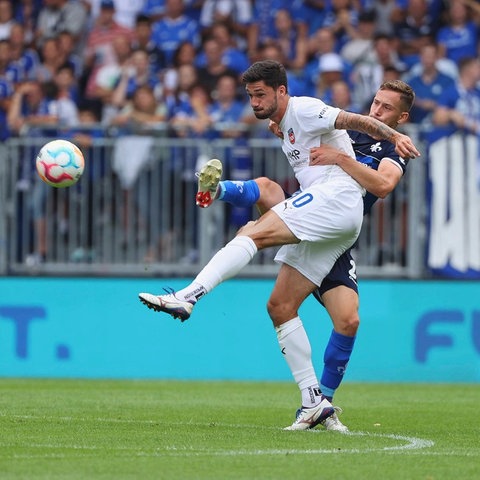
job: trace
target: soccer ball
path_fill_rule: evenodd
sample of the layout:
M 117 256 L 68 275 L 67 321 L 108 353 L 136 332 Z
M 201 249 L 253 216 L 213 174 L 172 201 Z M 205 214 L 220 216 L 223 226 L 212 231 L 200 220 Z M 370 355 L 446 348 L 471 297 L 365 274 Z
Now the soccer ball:
M 36 168 L 39 175 L 42 180 L 51 186 L 56 187 L 67 187 L 76 183 L 80 178 L 84 169 L 84 158 L 80 149 L 74 144 L 68 141 L 58 139 L 50 142 L 44 145 L 39 152 L 36 158 Z

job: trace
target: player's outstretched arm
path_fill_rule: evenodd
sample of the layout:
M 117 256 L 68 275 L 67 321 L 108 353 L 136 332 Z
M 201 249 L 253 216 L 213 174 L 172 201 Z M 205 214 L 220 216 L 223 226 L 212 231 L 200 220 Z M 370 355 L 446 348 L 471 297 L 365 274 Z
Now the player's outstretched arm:
M 368 134 L 374 138 L 387 140 L 394 144 L 396 152 L 402 157 L 410 159 L 420 156 L 420 153 L 412 141 L 409 136 L 403 134 L 397 131 L 376 119 L 369 116 L 348 112 L 342 110 L 337 117 L 335 124 L 335 128 L 339 129 L 354 130 Z

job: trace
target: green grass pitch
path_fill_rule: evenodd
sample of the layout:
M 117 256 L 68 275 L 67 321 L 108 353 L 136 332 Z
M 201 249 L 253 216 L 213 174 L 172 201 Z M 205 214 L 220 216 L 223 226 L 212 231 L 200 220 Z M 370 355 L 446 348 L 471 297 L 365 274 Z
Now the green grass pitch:
M 0 479 L 116 479 L 308 479 L 432 480 L 480 478 L 480 389 L 479 385 L 375 384 L 345 383 L 338 392 L 336 402 L 345 410 L 341 418 L 352 432 L 344 435 L 319 429 L 303 432 L 282 431 L 282 427 L 291 423 L 300 398 L 296 385 L 292 383 L 207 382 L 91 380 L 0 379 Z

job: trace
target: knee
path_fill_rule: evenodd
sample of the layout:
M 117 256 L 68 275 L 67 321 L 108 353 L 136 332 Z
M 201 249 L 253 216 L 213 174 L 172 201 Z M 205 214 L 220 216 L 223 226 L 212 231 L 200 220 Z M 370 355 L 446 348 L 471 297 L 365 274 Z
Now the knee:
M 334 326 L 335 331 L 344 335 L 352 337 L 356 335 L 360 324 L 360 319 L 358 313 L 359 312 L 355 312 L 350 314 L 342 316 L 333 320 Z
M 267 310 L 270 317 L 274 326 L 276 327 L 296 317 L 298 314 L 293 306 L 283 301 L 278 301 L 274 298 L 270 298 L 267 303 Z
M 257 206 L 261 213 L 263 213 L 275 205 L 283 200 L 285 196 L 283 191 L 281 187 L 275 182 L 266 177 L 259 177 L 254 180 L 258 186 L 260 192 L 260 196 L 257 202 Z

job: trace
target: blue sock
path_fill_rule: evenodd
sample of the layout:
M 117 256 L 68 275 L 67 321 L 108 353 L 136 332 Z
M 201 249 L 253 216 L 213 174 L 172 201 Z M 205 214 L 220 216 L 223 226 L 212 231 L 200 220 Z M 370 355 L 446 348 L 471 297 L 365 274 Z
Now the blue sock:
M 227 180 L 219 182 L 220 192 L 218 198 L 235 206 L 242 207 L 247 207 L 252 206 L 259 200 L 260 192 L 257 184 L 254 180 L 242 181 L 233 181 Z
M 320 387 L 324 396 L 331 400 L 335 392 L 342 380 L 352 352 L 356 337 L 345 336 L 332 330 L 332 332 L 324 354 L 324 367 L 321 379 Z

